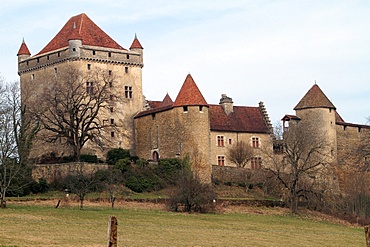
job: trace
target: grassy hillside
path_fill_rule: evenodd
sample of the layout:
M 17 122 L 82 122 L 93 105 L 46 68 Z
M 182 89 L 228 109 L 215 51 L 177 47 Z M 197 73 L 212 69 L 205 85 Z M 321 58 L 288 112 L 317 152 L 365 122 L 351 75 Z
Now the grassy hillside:
M 288 211 L 284 209 L 250 208 L 219 208 L 219 214 L 187 214 L 164 212 L 163 205 L 153 204 L 144 204 L 121 202 L 117 203 L 117 209 L 111 210 L 108 203 L 86 203 L 86 210 L 77 210 L 77 204 L 71 204 L 69 208 L 64 207 L 55 209 L 56 200 L 48 202 L 8 202 L 8 209 L 0 210 L 0 246 L 106 246 L 107 240 L 107 224 L 109 215 L 115 215 L 118 219 L 118 246 L 365 246 L 364 228 L 352 227 L 320 220 L 316 218 L 290 215 Z

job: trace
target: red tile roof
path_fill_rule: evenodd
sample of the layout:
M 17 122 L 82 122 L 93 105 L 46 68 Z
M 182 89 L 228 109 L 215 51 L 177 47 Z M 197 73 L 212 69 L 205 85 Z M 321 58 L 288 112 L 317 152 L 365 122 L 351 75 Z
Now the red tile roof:
M 190 74 L 188 74 L 176 99 L 174 103 L 175 108 L 176 107 L 181 106 L 189 106 L 193 105 L 198 106 L 196 105 L 202 106 L 206 106 L 208 105 L 200 91 Z
M 172 107 L 173 103 L 173 102 L 171 98 L 168 93 L 167 93 L 164 99 L 163 100 L 161 105 L 159 106 L 166 106 L 171 105 Z
M 233 106 L 233 112 L 227 115 L 224 111 L 222 105 L 209 105 L 210 119 L 210 126 L 211 130 L 216 131 L 227 131 L 238 132 L 261 133 L 270 133 L 269 129 L 265 122 L 263 115 L 261 112 L 259 107 Z
M 297 110 L 311 108 L 327 108 L 336 109 L 335 107 L 322 91 L 317 84 L 316 84 L 311 87 L 311 88 L 305 95 L 301 100 L 295 107 L 294 110 Z
M 136 34 L 135 33 L 135 37 L 133 42 L 130 48 L 130 50 L 133 49 L 144 49 L 137 38 Z
M 31 55 L 31 54 L 27 46 L 24 41 L 24 39 L 17 54 L 18 55 Z
M 63 27 L 57 34 L 37 55 L 45 53 L 56 50 L 61 48 L 68 47 L 68 40 L 75 38 L 81 39 L 83 45 L 87 45 L 124 50 L 126 50 L 122 47 L 108 35 L 95 24 L 85 13 L 79 15 L 71 17 Z M 76 35 L 75 29 L 79 30 Z M 75 35 L 81 36 L 79 37 Z

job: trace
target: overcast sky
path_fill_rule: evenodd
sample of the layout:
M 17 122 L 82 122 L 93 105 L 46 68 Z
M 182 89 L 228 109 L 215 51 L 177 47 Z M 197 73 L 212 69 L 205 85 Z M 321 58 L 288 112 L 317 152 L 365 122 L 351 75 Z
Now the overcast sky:
M 316 82 L 336 107 L 339 113 L 345 121 L 355 123 L 366 123 L 366 117 L 370 116 L 370 1 L 362 1 L 350 0 L 346 1 L 304 0 L 297 1 L 249 0 L 226 0 L 222 1 L 212 0 L 169 1 L 117 0 L 65 0 L 61 1 L 41 0 L 13 0 L 0 2 L 0 74 L 8 81 L 18 80 L 16 55 L 23 37 L 32 55 L 38 53 L 57 33 L 71 16 L 85 13 L 101 28 L 123 47 L 129 48 L 136 32 L 144 50 L 143 87 L 145 97 L 151 100 L 162 100 L 167 92 L 174 101 L 188 72 L 192 76 L 209 104 L 218 104 L 221 94 L 225 93 L 234 100 L 234 105 L 258 106 L 259 101 L 264 102 L 273 125 L 286 114 L 294 114 L 293 108 L 305 94 Z

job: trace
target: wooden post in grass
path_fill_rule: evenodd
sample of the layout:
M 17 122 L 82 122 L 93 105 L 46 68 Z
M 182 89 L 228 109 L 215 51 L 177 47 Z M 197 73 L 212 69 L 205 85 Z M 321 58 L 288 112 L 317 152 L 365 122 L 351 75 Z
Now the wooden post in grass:
M 115 216 L 111 216 L 109 217 L 108 228 L 108 247 L 117 247 L 117 224 L 118 226 L 117 218 Z
M 366 245 L 368 247 L 370 247 L 370 226 L 365 226 L 364 229 L 365 227 L 365 231 Z

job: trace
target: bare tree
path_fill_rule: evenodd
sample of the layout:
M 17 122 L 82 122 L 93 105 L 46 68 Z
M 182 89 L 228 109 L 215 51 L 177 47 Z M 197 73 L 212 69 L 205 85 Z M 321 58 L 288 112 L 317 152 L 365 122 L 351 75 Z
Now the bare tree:
M 313 127 L 299 123 L 285 131 L 283 140 L 281 140 L 282 151 L 281 155 L 276 155 L 269 153 L 272 163 L 270 166 L 266 166 L 263 168 L 270 171 L 278 179 L 285 189 L 288 203 L 292 212 L 297 214 L 298 210 L 298 202 L 301 197 L 308 199 L 315 194 L 321 183 L 325 181 L 324 177 L 327 171 L 327 168 L 331 161 L 331 151 L 325 135 L 315 135 L 313 131 Z
M 96 70 L 86 74 L 70 66 L 61 70 L 54 76 L 42 79 L 45 87 L 36 104 L 37 110 L 34 109 L 34 113 L 40 122 L 43 129 L 43 140 L 50 143 L 60 142 L 71 148 L 73 157 L 77 160 L 80 160 L 81 150 L 88 141 L 90 141 L 101 147 L 106 140 L 104 132 L 109 127 L 114 127 L 110 122 L 102 120 L 100 114 L 105 109 L 112 106 L 115 101 L 110 91 L 110 86 L 114 80 L 114 76 L 110 73 L 106 73 L 100 70 Z M 48 86 L 45 85 L 47 81 Z
M 228 149 L 227 156 L 229 160 L 233 163 L 237 165 L 237 167 L 245 167 L 248 162 L 253 158 L 254 154 L 254 150 L 250 145 L 243 141 L 238 141 L 238 142 Z
M 11 191 L 14 192 L 19 190 L 29 182 L 31 175 L 31 170 L 28 161 L 28 157 L 29 149 L 32 144 L 32 135 L 27 135 L 26 132 L 33 133 L 38 130 L 26 131 L 30 129 L 28 123 L 22 121 L 22 116 L 24 116 L 25 108 L 22 108 L 20 98 L 20 90 L 17 82 L 6 85 L 4 79 L 0 79 L 0 208 L 6 208 L 6 194 Z

